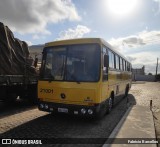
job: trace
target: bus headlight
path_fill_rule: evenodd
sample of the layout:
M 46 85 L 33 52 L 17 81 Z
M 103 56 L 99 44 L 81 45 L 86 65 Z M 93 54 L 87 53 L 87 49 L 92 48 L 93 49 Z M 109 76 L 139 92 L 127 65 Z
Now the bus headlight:
M 93 110 L 92 109 L 88 109 L 88 114 L 92 115 L 93 114 Z
M 42 108 L 43 110 L 44 106 L 43 104 L 42 104 L 40 104 L 40 108 Z
M 48 109 L 48 105 L 46 103 L 45 105 L 45 109 Z
M 81 111 L 82 114 L 85 114 L 86 113 L 86 109 L 82 108 Z

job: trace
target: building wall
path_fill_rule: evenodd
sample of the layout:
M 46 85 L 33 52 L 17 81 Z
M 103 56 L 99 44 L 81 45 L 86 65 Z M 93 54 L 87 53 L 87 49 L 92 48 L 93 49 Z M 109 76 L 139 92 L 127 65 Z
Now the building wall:
M 138 68 L 134 69 L 132 67 L 132 74 L 135 75 L 133 74 L 141 75 L 145 75 L 145 67 L 143 66 L 142 68 Z
M 152 82 L 156 80 L 154 75 L 143 75 L 133 74 L 132 76 L 132 80 L 135 81 L 148 81 Z

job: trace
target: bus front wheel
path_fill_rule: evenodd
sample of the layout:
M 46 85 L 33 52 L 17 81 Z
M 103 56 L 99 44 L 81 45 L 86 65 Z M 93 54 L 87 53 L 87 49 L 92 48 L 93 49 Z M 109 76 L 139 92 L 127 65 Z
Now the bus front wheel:
M 111 96 L 109 99 L 108 97 L 107 104 L 107 113 L 108 115 L 111 111 L 113 106 L 113 100 Z

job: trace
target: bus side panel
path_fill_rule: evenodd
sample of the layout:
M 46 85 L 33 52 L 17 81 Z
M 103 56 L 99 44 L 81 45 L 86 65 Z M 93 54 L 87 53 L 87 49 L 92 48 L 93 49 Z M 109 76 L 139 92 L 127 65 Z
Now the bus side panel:
M 103 83 L 102 81 L 102 87 L 101 92 L 102 90 L 101 102 L 105 101 L 109 96 L 109 90 L 108 81 L 104 81 Z
M 109 96 L 111 96 L 111 92 L 114 92 L 115 95 L 116 92 L 117 86 L 119 82 L 118 77 L 118 73 L 117 72 L 113 70 L 109 70 Z

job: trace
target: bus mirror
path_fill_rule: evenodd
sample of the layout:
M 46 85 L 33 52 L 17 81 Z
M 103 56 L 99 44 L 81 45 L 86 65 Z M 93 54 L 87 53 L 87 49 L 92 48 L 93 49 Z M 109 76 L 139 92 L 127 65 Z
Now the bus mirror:
M 104 55 L 104 67 L 108 67 L 109 65 L 109 56 L 108 55 Z

